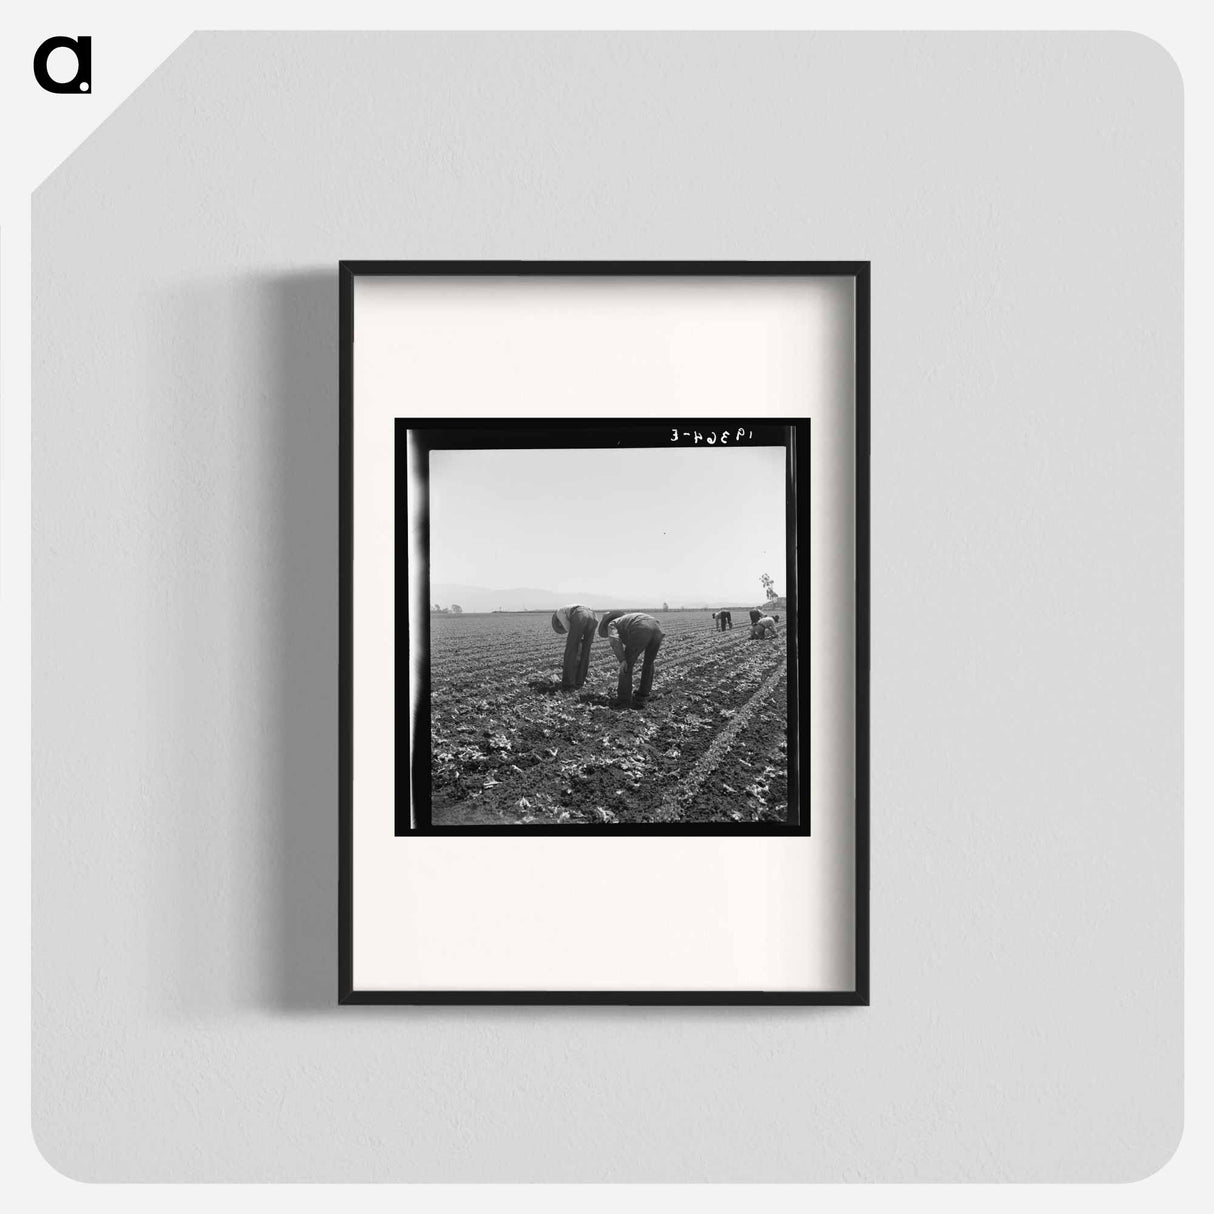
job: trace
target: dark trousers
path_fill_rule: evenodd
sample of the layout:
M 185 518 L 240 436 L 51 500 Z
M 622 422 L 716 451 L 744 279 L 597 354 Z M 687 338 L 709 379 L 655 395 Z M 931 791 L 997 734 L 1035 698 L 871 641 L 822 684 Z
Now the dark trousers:
M 570 612 L 569 625 L 563 663 L 562 684 L 563 689 L 581 688 L 586 680 L 597 619 L 593 612 L 583 607 L 577 607 Z
M 621 629 L 619 638 L 608 637 L 619 664 L 618 698 L 621 705 L 630 706 L 633 702 L 632 690 L 633 670 L 638 657 L 643 653 L 644 659 L 637 700 L 644 701 L 651 692 L 654 675 L 655 660 L 664 636 L 656 620 L 651 617 L 644 617 L 632 622 L 626 630 Z
M 724 631 L 728 626 L 731 630 L 733 626 L 730 611 L 719 612 L 718 621 L 720 630 Z

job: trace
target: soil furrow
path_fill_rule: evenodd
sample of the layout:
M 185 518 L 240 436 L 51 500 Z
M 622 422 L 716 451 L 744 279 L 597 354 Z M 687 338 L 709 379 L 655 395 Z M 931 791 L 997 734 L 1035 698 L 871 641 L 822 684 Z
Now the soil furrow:
M 745 728 L 756 709 L 774 690 L 787 673 L 781 668 L 772 672 L 747 702 L 743 709 L 715 736 L 705 753 L 701 756 L 687 776 L 663 798 L 658 820 L 676 821 L 693 801 L 701 786 L 722 760 L 737 735 Z

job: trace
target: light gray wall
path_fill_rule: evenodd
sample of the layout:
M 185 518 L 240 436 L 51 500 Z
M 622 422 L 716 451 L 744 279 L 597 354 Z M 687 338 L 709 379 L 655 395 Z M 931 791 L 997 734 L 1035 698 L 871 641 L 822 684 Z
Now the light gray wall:
M 1181 1108 L 1181 80 L 1165 51 L 1136 35 L 527 36 L 196 35 L 34 195 L 34 1132 L 55 1167 L 89 1179 L 1126 1180 L 1149 1174 L 1178 1143 Z M 873 265 L 873 1006 L 867 1010 L 336 1009 L 336 262 L 339 257 L 871 258 Z

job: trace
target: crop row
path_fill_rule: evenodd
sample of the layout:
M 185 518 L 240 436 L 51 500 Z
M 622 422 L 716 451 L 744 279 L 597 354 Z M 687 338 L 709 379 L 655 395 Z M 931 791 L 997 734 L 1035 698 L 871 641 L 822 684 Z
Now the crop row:
M 501 641 L 483 650 L 462 646 L 431 657 L 431 676 L 434 683 L 447 681 L 457 685 L 493 682 L 495 678 L 525 668 L 541 666 L 559 671 L 563 658 L 564 649 L 562 639 L 550 634 L 507 642 Z M 671 669 L 702 656 L 714 655 L 718 657 L 727 646 L 743 643 L 750 633 L 736 629 L 724 634 L 708 632 L 668 635 L 659 653 L 658 669 Z M 601 656 L 614 667 L 614 658 L 606 642 L 596 638 L 593 661 Z
M 784 650 L 765 642 L 746 645 L 739 662 L 727 634 L 724 638 L 685 649 L 668 661 L 663 661 L 660 650 L 655 679 L 655 693 L 660 696 L 672 695 L 681 682 L 702 677 L 709 680 L 710 689 L 739 681 L 739 672 L 783 662 Z M 431 696 L 437 701 L 470 697 L 489 706 L 504 699 L 513 699 L 531 684 L 538 684 L 559 675 L 559 660 L 551 657 L 546 669 L 539 660 L 543 655 L 524 655 L 486 670 L 463 667 L 435 673 Z M 607 662 L 592 663 L 587 694 L 594 694 L 594 687 L 603 686 L 609 691 L 614 687 L 617 667 L 609 650 L 604 653 Z M 528 665 L 528 656 L 535 659 Z

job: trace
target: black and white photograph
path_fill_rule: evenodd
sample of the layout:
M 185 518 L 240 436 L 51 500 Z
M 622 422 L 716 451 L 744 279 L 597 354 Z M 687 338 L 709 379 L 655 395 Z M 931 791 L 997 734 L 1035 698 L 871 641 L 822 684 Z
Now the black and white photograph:
M 398 834 L 420 829 L 582 828 L 697 831 L 808 829 L 808 807 L 800 803 L 795 458 L 808 456 L 809 424 L 692 424 L 684 419 L 667 424 L 597 422 L 450 427 L 397 422 L 398 554 L 411 500 L 425 561 L 409 568 L 408 595 L 398 596 L 398 619 L 423 588 L 425 635 L 396 650 L 403 674 L 409 649 L 421 645 L 424 694 L 412 716 L 413 781 L 398 780 Z M 408 677 L 398 682 L 400 716 L 408 704 Z

